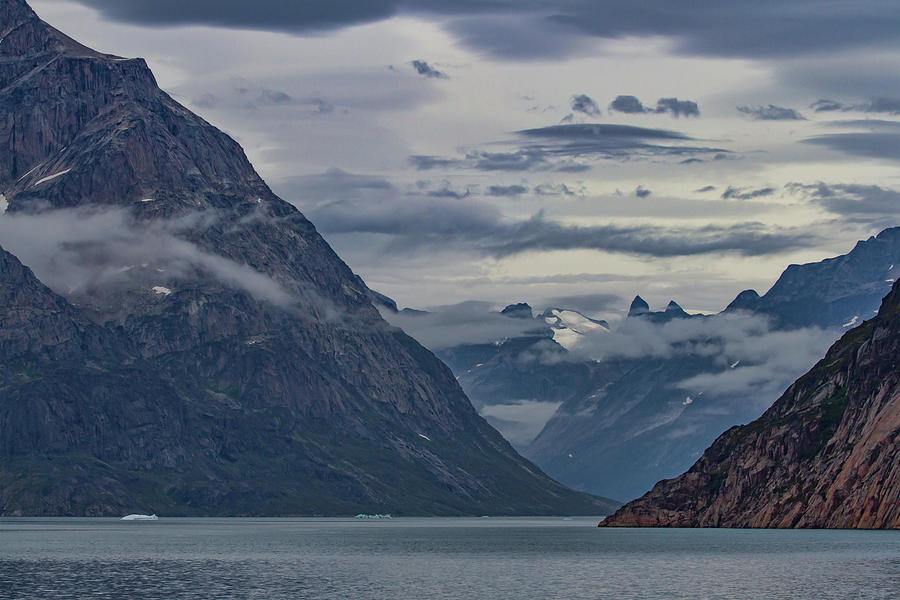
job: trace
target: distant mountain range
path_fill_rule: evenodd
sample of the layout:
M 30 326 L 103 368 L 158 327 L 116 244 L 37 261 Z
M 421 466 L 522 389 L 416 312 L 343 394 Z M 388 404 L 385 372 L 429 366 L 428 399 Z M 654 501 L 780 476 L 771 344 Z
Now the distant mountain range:
M 745 426 L 731 428 L 721 435 L 686 473 L 674 479 L 662 481 L 641 498 L 630 503 L 600 524 L 609 526 L 832 528 L 900 528 L 900 332 L 900 283 L 883 299 L 878 315 L 846 333 L 814 368 L 794 383 L 760 418 Z
M 233 140 L 183 107 L 159 89 L 145 61 L 102 54 L 86 48 L 40 20 L 23 0 L 2 0 L 0 14 L 0 209 L 0 353 L 0 515 L 117 515 L 135 512 L 175 515 L 501 514 L 592 514 L 609 512 L 617 504 L 564 488 L 520 456 L 476 412 L 451 373 L 430 351 L 382 320 L 364 283 L 340 260 L 303 215 L 271 192 Z
M 789 266 L 766 295 L 744 290 L 720 315 L 689 315 L 674 300 L 663 310 L 654 312 L 642 298 L 635 297 L 625 321 L 610 337 L 617 345 L 638 347 L 632 352 L 612 352 L 602 344 L 604 356 L 592 356 L 593 347 L 609 332 L 609 326 L 566 308 L 551 308 L 535 319 L 531 308 L 524 304 L 509 305 L 501 314 L 535 321 L 530 333 L 486 343 L 460 345 L 436 351 L 451 368 L 476 407 L 526 455 L 559 480 L 578 489 L 626 500 L 641 495 L 658 481 L 686 470 L 722 430 L 755 419 L 780 392 L 814 362 L 814 357 L 845 330 L 871 317 L 900 271 L 900 228 L 892 228 L 858 244 L 848 254 L 816 263 Z M 770 364 L 778 359 L 748 345 L 771 344 L 789 356 L 788 343 L 795 343 L 809 358 L 782 365 Z M 729 348 L 723 337 L 750 340 L 741 357 L 708 350 L 712 341 L 717 349 Z M 728 376 L 748 383 L 714 390 L 700 383 Z M 759 394 L 763 387 L 752 382 L 766 380 L 765 394 Z

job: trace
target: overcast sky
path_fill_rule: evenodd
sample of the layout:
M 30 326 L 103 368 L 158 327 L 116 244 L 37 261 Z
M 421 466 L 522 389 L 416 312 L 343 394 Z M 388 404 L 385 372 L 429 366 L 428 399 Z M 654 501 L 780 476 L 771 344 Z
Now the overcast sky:
M 855 241 L 898 223 L 900 176 L 900 2 L 836 0 L 599 1 L 593 0 L 314 0 L 32 0 L 31 5 L 47 21 L 99 51 L 147 58 L 161 86 L 186 106 L 235 137 L 276 192 L 302 210 L 369 286 L 395 298 L 401 306 L 425 307 L 475 300 L 501 304 L 525 300 L 541 308 L 555 298 L 606 300 L 590 312 L 605 316 L 624 309 L 638 292 L 655 308 L 674 298 L 688 310 L 718 311 L 747 286 L 765 292 L 788 263 L 813 261 L 849 251 Z

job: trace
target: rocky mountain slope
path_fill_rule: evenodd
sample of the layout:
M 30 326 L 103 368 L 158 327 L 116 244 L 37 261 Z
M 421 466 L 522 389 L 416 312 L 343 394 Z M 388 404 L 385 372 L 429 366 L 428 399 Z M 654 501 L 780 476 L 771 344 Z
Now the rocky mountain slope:
M 851 327 L 871 317 L 895 280 L 900 276 L 900 226 L 884 230 L 876 236 L 861 241 L 847 254 L 817 262 L 800 265 L 790 265 L 766 294 L 760 297 L 753 289 L 744 291 L 726 308 L 726 312 L 742 310 L 770 316 L 779 326 L 789 328 L 816 326 L 824 328 Z
M 683 382 L 709 376 L 758 379 L 768 357 L 751 351 L 754 344 L 773 343 L 783 349 L 793 339 L 809 358 L 791 367 L 776 364 L 777 378 L 766 378 L 773 398 L 805 371 L 841 332 L 871 316 L 900 270 L 900 228 L 892 228 L 857 244 L 848 254 L 805 265 L 791 265 L 763 297 L 751 290 L 743 292 L 719 315 L 691 316 L 673 301 L 662 310 L 654 310 L 638 295 L 631 304 L 626 321 L 613 327 L 620 346 L 664 347 L 666 351 L 642 355 L 602 357 L 590 354 L 595 348 L 562 347 L 548 338 L 559 334 L 546 325 L 541 338 L 535 335 L 506 338 L 494 344 L 463 345 L 439 351 L 479 410 L 498 411 L 491 408 L 501 402 L 506 423 L 489 416 L 503 432 L 516 432 L 515 422 L 531 417 L 536 405 L 555 403 L 555 413 L 547 416 L 543 429 L 532 439 L 514 438 L 518 449 L 556 478 L 575 488 L 625 500 L 642 495 L 660 480 L 687 470 L 724 429 L 756 419 L 768 406 L 754 386 L 715 391 L 704 385 L 687 385 Z M 746 355 L 704 351 L 712 340 L 720 347 L 732 346 L 746 338 Z M 511 305 L 509 313 L 524 314 L 522 305 Z M 714 341 L 719 331 L 732 342 Z M 754 341 L 745 336 L 768 331 Z M 586 338 L 571 335 L 576 342 Z
M 0 217 L 15 225 L 0 243 L 27 260 L 34 274 L 8 253 L 2 254 L 0 288 L 7 296 L 0 325 L 4 356 L 0 392 L 0 514 L 116 514 L 139 511 L 166 514 L 345 514 L 364 511 L 403 514 L 545 514 L 605 512 L 611 503 L 565 489 L 523 459 L 476 413 L 448 369 L 412 339 L 383 321 L 371 302 L 371 294 L 297 210 L 271 192 L 233 140 L 162 93 L 143 59 L 122 59 L 87 49 L 40 20 L 22 0 L 5 0 L 0 8 L 0 105 L 7 117 L 0 122 L 0 193 L 8 207 Z
M 819 528 L 900 528 L 900 305 L 900 283 L 895 283 L 875 317 L 845 334 L 812 370 L 795 382 L 762 417 L 745 426 L 732 428 L 720 436 L 689 471 L 674 479 L 660 482 L 642 498 L 632 501 L 602 523 L 607 526 Z

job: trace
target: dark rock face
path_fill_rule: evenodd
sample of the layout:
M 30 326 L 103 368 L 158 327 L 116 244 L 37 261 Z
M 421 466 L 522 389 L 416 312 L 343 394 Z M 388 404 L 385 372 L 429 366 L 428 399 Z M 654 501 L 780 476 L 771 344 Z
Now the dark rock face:
M 890 228 L 867 240 L 861 241 L 847 254 L 815 263 L 789 266 L 769 291 L 761 297 L 752 290 L 743 291 L 725 311 L 743 310 L 770 316 L 778 326 L 788 328 L 815 326 L 825 328 L 851 326 L 870 318 L 895 279 L 900 275 L 900 228 Z
M 875 318 L 848 332 L 830 349 L 824 359 L 788 389 L 764 415 L 749 425 L 732 428 L 720 436 L 689 471 L 677 478 L 660 482 L 643 497 L 630 503 L 600 524 L 607 526 L 825 528 L 900 528 L 900 389 L 900 283 L 895 283 Z
M 517 303 L 505 307 L 501 312 L 503 315 L 516 318 L 529 319 L 534 319 L 533 308 L 528 303 Z
M 47 289 L 8 252 L 0 257 L 0 295 L 4 296 L 0 337 L 5 362 L 0 380 L 0 515 L 114 515 L 137 510 L 165 514 L 346 514 L 356 512 L 391 512 L 397 514 L 546 514 L 606 512 L 612 504 L 562 487 L 523 459 L 476 413 L 448 369 L 403 332 L 385 324 L 372 304 L 373 296 L 296 209 L 271 193 L 233 140 L 181 106 L 160 90 L 145 63 L 97 53 L 81 46 L 38 19 L 22 0 L 5 0 L 0 10 L 0 108 L 0 190 L 9 203 L 7 218 L 48 215 L 60 210 L 116 211 L 125 214 L 122 235 L 149 236 L 162 230 L 182 253 L 174 261 L 171 249 L 134 258 L 119 256 L 101 244 L 72 250 L 122 276 L 73 291 Z
M 639 316 L 646 314 L 650 312 L 650 308 L 648 303 L 639 296 L 636 296 L 633 300 L 630 306 L 627 316 L 631 318 Z

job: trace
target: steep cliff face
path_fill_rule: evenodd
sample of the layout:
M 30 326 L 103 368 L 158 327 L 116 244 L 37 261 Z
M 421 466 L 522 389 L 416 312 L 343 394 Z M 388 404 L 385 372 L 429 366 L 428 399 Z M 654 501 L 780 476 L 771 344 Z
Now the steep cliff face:
M 139 510 L 171 514 L 343 514 L 368 510 L 409 514 L 528 514 L 605 512 L 612 504 L 563 488 L 522 458 L 476 413 L 448 369 L 407 335 L 382 321 L 366 288 L 295 208 L 272 194 L 233 140 L 162 93 L 143 60 L 118 58 L 85 48 L 41 21 L 22 0 L 4 0 L 0 15 L 0 189 L 10 207 L 0 218 L 38 220 L 61 215 L 75 223 L 110 214 L 113 228 L 76 241 L 47 239 L 47 251 L 87 273 L 78 286 L 47 288 L 8 253 L 1 258 L 0 291 L 8 296 L 0 329 L 4 358 L 0 393 L 0 514 L 111 514 Z
M 746 426 L 732 428 L 720 436 L 689 471 L 677 478 L 658 483 L 648 494 L 630 503 L 600 524 L 607 526 L 832 528 L 900 528 L 900 315 L 900 283 L 896 283 L 883 301 L 877 316 L 845 334 L 811 371 L 794 383 L 762 417 Z

